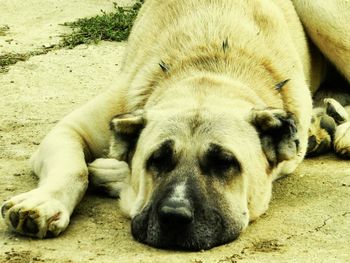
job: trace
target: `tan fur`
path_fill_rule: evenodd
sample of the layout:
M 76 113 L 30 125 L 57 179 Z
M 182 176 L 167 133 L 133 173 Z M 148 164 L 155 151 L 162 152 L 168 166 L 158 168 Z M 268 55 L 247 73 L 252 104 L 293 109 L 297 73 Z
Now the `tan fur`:
M 244 166 L 240 179 L 236 179 L 224 187 L 216 182 L 212 182 L 213 192 L 225 191 L 220 197 L 225 204 L 221 210 L 242 229 L 266 211 L 270 199 L 272 181 L 280 175 L 292 173 L 305 155 L 312 110 L 311 92 L 316 91 L 324 75 L 325 65 L 323 57 L 315 47 L 308 42 L 299 18 L 303 21 L 311 38 L 324 53 L 350 80 L 350 48 L 349 17 L 350 6 L 343 1 L 322 1 L 250 0 L 244 1 L 216 0 L 146 0 L 133 28 L 120 74 L 120 80 L 113 88 L 63 119 L 44 140 L 32 159 L 33 170 L 40 178 L 39 187 L 28 193 L 26 201 L 43 196 L 43 201 L 52 199 L 64 206 L 70 215 L 87 188 L 88 171 L 86 163 L 107 156 L 110 138 L 109 123 L 114 115 L 143 109 L 146 123 L 137 144 L 131 167 L 131 175 L 119 176 L 120 204 L 123 211 L 132 218 L 138 215 L 152 200 L 153 191 L 159 184 L 144 167 L 144 163 L 161 140 L 172 138 L 176 140 L 176 149 L 193 161 L 198 154 L 204 153 L 210 142 L 220 143 L 233 152 Z M 272 108 L 290 113 L 295 122 L 299 144 L 295 154 L 273 165 L 267 161 L 260 140 L 260 134 L 252 120 L 253 110 L 268 110 Z M 40 234 L 31 234 L 11 223 L 11 213 L 21 209 L 21 204 L 15 199 L 4 204 L 3 215 L 8 226 L 21 233 L 44 237 L 49 226 L 39 221 Z M 90 167 L 91 174 L 99 177 L 94 180 L 103 185 L 110 170 L 105 170 L 103 159 Z M 123 146 L 117 139 L 112 139 L 110 157 L 123 156 L 118 148 Z M 107 168 L 121 171 L 116 164 L 105 161 Z M 207 179 L 197 176 L 205 192 Z M 281 89 L 276 89 L 276 84 L 289 79 Z M 278 122 L 267 129 L 281 127 Z M 38 212 L 53 217 L 44 210 Z M 65 229 L 66 223 L 57 234 Z M 115 127 L 124 127 L 117 123 Z M 25 209 L 34 209 L 35 205 Z
M 348 20 L 350 16 L 350 2 L 342 0 L 330 1 L 317 0 L 313 1 L 303 0 L 293 0 L 293 3 L 309 35 L 318 47 L 337 67 L 350 81 L 350 40 L 349 35 L 350 29 L 350 25 Z

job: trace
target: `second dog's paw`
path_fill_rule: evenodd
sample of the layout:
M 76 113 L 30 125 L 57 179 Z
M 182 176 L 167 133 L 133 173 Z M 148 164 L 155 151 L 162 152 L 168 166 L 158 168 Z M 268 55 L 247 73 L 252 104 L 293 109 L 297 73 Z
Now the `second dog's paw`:
M 328 115 L 334 119 L 337 124 L 341 124 L 347 121 L 349 121 L 349 116 L 347 112 L 343 106 L 337 101 L 334 99 L 330 98 L 326 98 L 325 100 L 324 98 L 324 104 L 326 108 L 326 111 L 327 115 Z
M 25 235 L 41 238 L 48 236 L 57 236 L 66 229 L 69 223 L 69 212 L 61 202 L 53 198 L 48 194 L 44 193 L 38 189 L 34 189 L 34 190 L 18 195 L 5 202 L 1 208 L 1 214 L 9 228 L 18 233 Z
M 341 157 L 346 159 L 350 159 L 350 122 L 345 122 L 337 127 L 334 138 L 334 148 L 336 153 Z
M 94 161 L 88 165 L 89 173 L 89 179 L 92 187 L 97 190 L 107 194 L 108 196 L 115 197 L 119 197 L 119 194 L 127 179 L 130 173 L 129 167 L 127 163 L 123 161 L 119 161 L 115 159 L 109 158 L 99 158 Z
M 332 148 L 332 142 L 333 138 L 336 128 L 336 124 L 333 118 L 329 116 L 321 109 L 315 109 L 313 114 L 312 119 L 311 125 L 309 129 L 309 136 L 308 141 L 307 156 L 315 156 L 323 154 L 329 152 Z
M 339 102 L 332 98 L 324 98 L 324 108 L 318 108 L 314 109 L 311 125 L 309 131 L 309 137 L 307 153 L 308 156 L 314 156 L 322 154 L 334 149 L 338 155 L 344 158 L 350 158 L 350 119 L 349 114 L 346 109 Z

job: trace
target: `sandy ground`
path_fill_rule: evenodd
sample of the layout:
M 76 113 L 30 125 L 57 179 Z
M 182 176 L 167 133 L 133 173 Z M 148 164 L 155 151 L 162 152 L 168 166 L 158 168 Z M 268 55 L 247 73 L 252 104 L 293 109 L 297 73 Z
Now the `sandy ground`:
M 235 242 L 206 251 L 195 253 L 159 250 L 142 245 L 133 240 L 130 231 L 130 222 L 121 215 L 118 209 L 116 200 L 90 194 L 85 197 L 72 216 L 71 223 L 67 231 L 58 238 L 39 240 L 19 236 L 7 230 L 2 220 L 0 220 L 0 262 L 194 262 L 350 262 L 350 162 L 336 159 L 332 154 L 319 158 L 306 160 L 293 175 L 278 181 L 274 184 L 274 193 L 270 208 L 264 216 L 250 226 L 246 232 Z M 16 194 L 32 189 L 37 184 L 27 165 L 27 159 L 50 129 L 66 114 L 111 85 L 118 85 L 115 81 L 121 56 L 126 43 L 102 43 L 96 46 L 80 46 L 72 50 L 61 50 L 38 56 L 12 66 L 8 73 L 0 75 L 0 202 Z M 67 29 L 57 24 L 77 18 L 100 13 L 100 9 L 108 10 L 112 8 L 112 1 L 102 0 L 61 1 L 45 0 L 0 0 L 0 26 L 6 24 L 11 28 L 8 34 L 0 37 L 0 54 L 11 51 L 29 51 L 47 44 L 57 43 L 59 35 Z

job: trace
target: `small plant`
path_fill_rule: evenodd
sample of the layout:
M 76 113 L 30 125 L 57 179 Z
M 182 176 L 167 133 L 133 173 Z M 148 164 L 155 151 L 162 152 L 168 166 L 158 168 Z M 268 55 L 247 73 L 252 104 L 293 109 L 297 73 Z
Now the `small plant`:
M 26 61 L 33 56 L 36 56 L 46 54 L 57 47 L 54 46 L 52 47 L 46 48 L 42 48 L 37 50 L 23 53 L 15 53 L 11 52 L 0 55 L 0 73 L 4 73 L 8 72 L 9 68 L 9 66 L 16 64 L 18 62 L 22 61 Z
M 51 46 L 47 48 L 46 47 L 40 48 L 34 51 L 23 53 L 7 53 L 0 55 L 0 73 L 4 73 L 8 71 L 10 65 L 13 65 L 20 61 L 25 61 L 34 56 L 46 54 L 52 50 L 56 50 L 63 47 L 73 48 L 80 44 L 86 44 L 97 43 L 102 40 L 113 41 L 122 41 L 127 40 L 133 24 L 138 12 L 145 0 L 138 0 L 130 7 L 121 7 L 114 3 L 114 12 L 108 13 L 102 11 L 102 15 L 98 15 L 90 18 L 81 18 L 74 22 L 68 22 L 63 24 L 71 27 L 73 31 L 71 34 L 64 35 L 60 43 L 61 44 Z M 4 36 L 9 30 L 9 26 L 5 25 L 0 27 L 0 36 Z
M 107 13 L 102 10 L 102 14 L 89 18 L 83 18 L 76 20 L 78 21 L 64 23 L 64 25 L 72 28 L 73 32 L 70 34 L 64 35 L 62 40 L 59 46 L 72 48 L 80 44 L 84 44 L 97 43 L 102 40 L 113 41 L 122 41 L 127 40 L 132 26 L 138 12 L 144 1 L 145 0 L 138 0 L 130 7 L 121 7 L 114 3 L 115 12 Z

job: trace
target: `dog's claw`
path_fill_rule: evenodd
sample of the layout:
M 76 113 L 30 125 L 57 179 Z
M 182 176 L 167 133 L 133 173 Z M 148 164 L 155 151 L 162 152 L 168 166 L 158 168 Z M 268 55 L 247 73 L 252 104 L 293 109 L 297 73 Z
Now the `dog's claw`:
M 17 212 L 11 212 L 9 218 L 10 216 L 10 221 L 12 225 L 13 228 L 16 229 L 19 223 L 19 213 Z
M 5 215 L 9 208 L 10 208 L 9 204 L 4 204 L 1 208 L 1 214 L 4 219 L 5 217 Z

